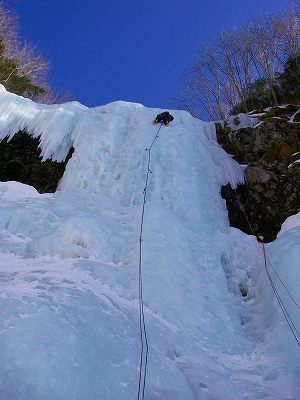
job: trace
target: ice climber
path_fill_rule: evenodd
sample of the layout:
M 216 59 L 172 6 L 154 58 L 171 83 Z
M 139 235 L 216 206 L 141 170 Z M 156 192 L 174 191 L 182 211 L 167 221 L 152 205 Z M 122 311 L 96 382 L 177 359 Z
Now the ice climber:
M 174 118 L 168 111 L 164 111 L 166 112 L 161 113 L 156 116 L 156 118 L 153 123 L 154 124 L 164 121 L 162 122 L 167 126 L 169 125 L 169 121 L 170 123 Z

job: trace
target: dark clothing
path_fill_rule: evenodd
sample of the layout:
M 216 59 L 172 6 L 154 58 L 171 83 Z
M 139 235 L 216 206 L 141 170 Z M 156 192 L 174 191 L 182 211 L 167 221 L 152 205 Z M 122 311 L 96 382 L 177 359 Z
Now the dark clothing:
M 163 122 L 167 127 L 170 121 L 171 122 L 174 118 L 173 116 L 169 114 L 170 113 L 166 111 L 157 115 L 155 120 L 154 123 L 155 124 L 159 122 Z

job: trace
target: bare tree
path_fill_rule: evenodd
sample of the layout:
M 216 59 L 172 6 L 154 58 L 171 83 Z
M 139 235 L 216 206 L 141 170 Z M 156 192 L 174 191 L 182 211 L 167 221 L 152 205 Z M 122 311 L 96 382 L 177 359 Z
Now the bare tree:
M 0 38 L 5 42 L 7 54 L 9 54 L 12 49 L 18 41 L 18 26 L 17 17 L 15 13 L 10 9 L 6 9 L 2 1 L 0 1 Z
M 289 58 L 297 56 L 299 52 L 300 46 L 300 15 L 297 15 L 295 7 L 287 8 L 280 16 L 273 16 L 272 21 L 274 28 L 275 34 L 279 43 L 280 49 L 280 56 L 279 61 L 283 63 Z
M 260 86 L 271 93 L 271 104 L 278 106 L 278 99 L 276 81 L 278 74 L 282 72 L 288 59 L 300 53 L 299 0 L 295 0 L 296 4 L 292 8 L 287 10 L 279 16 L 269 15 L 242 28 L 235 28 L 220 31 L 216 39 L 212 42 L 207 44 L 203 43 L 200 44 L 192 61 L 192 67 L 184 71 L 182 75 L 183 88 L 178 95 L 169 97 L 173 106 L 189 110 L 196 116 L 201 114 L 201 110 L 211 119 L 225 119 L 231 111 L 239 105 L 243 105 L 243 109 L 247 112 L 251 102 L 258 93 L 252 91 Z
M 192 62 L 192 67 L 181 72 L 181 83 L 183 88 L 178 95 L 168 97 L 168 99 L 175 107 L 188 110 L 196 117 L 200 117 L 204 119 L 217 119 L 226 118 L 230 107 L 233 102 L 234 90 L 229 79 L 220 67 L 219 55 L 214 44 L 200 43 Z M 202 109 L 201 115 L 198 111 Z
M 182 81 L 184 88 L 177 97 L 171 98 L 172 104 L 178 107 L 183 107 L 189 111 L 195 116 L 199 116 L 198 109 L 203 109 L 205 114 L 211 119 L 223 119 L 227 117 L 231 109 L 235 106 L 237 102 L 246 100 L 247 94 L 247 89 L 253 77 L 251 67 L 252 58 L 249 49 L 249 42 L 243 30 L 233 29 L 229 32 L 222 30 L 216 40 L 211 43 L 200 43 L 195 54 L 192 61 L 192 68 L 182 72 Z
M 223 30 L 219 34 L 216 42 L 219 54 L 219 68 L 227 78 L 231 88 L 228 99 L 227 100 L 231 109 L 233 108 L 237 101 L 243 102 L 244 107 L 248 112 L 247 107 L 246 100 L 249 96 L 248 89 L 254 74 L 253 65 L 253 56 L 250 50 L 251 46 L 251 42 L 245 29 L 233 28 L 227 31 Z
M 295 16 L 296 14 L 299 18 L 300 14 L 300 0 L 294 0 L 295 7 L 294 10 Z
M 231 102 L 230 101 L 232 94 L 230 83 L 220 67 L 219 56 L 215 46 L 202 43 L 197 52 L 193 60 L 193 68 L 194 82 L 196 83 L 196 87 L 201 94 L 202 99 L 207 102 L 207 110 L 210 117 L 216 116 L 220 115 L 222 119 L 228 112 L 226 105 Z
M 300 60 L 299 56 L 300 46 L 300 14 L 299 12 L 300 0 L 295 2 L 296 4 L 288 8 L 279 16 L 274 16 L 273 22 L 275 27 L 275 29 L 281 49 L 281 57 L 279 61 L 282 63 L 282 67 L 287 70 L 291 64 L 288 60 L 294 60 L 293 66 L 292 70 L 289 71 L 290 75 L 294 77 L 295 81 L 300 82 L 299 73 L 296 72 L 300 70 Z
M 265 78 L 270 88 L 273 98 L 275 107 L 278 103 L 277 96 L 274 84 L 278 70 L 282 68 L 280 61 L 280 46 L 277 37 L 274 25 L 271 19 L 266 18 L 266 19 L 260 21 L 255 24 L 249 24 L 247 29 L 252 40 L 251 52 L 255 66 L 260 78 Z
M 34 101 L 46 103 L 53 103 L 57 96 L 56 96 L 51 88 L 50 81 L 50 62 L 44 55 L 42 51 L 32 44 L 27 41 L 22 42 L 19 36 L 18 18 L 13 10 L 5 7 L 3 1 L 0 1 L 0 35 L 2 50 L 1 57 L 6 61 L 5 65 L 11 65 L 10 69 L 0 76 L 0 81 L 5 85 L 10 76 L 15 73 L 18 77 L 27 79 L 31 81 L 34 87 L 38 87 L 43 90 L 28 93 L 25 91 L 22 95 L 32 98 Z M 7 62 L 7 61 L 11 60 L 10 64 Z

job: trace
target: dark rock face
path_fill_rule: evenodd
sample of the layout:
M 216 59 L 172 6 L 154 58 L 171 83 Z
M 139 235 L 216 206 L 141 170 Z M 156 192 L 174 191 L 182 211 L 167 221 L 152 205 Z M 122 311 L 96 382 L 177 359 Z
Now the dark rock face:
M 71 149 L 68 156 L 64 162 L 55 162 L 48 159 L 42 162 L 41 151 L 38 146 L 39 142 L 39 138 L 33 138 L 24 131 L 20 131 L 15 134 L 11 140 L 3 139 L 0 143 L 0 181 L 8 181 L 12 180 L 33 186 L 41 193 L 50 192 L 55 192 L 59 181 L 63 175 L 67 163 L 73 153 L 73 149 Z
M 300 211 L 300 163 L 300 125 L 297 121 L 299 116 L 298 107 L 289 105 L 289 109 L 283 108 L 276 112 L 283 115 L 274 117 L 266 113 L 262 118 L 262 122 L 253 128 L 244 128 L 232 132 L 228 127 L 223 128 L 219 123 L 217 127 L 217 137 L 220 144 L 228 153 L 233 154 L 235 159 L 242 164 L 247 164 L 245 171 L 247 185 L 240 185 L 236 191 L 239 196 L 247 215 L 249 221 L 256 236 L 261 237 L 262 241 L 267 242 L 274 240 L 284 221 L 287 217 Z M 222 188 L 222 196 L 226 200 L 231 225 L 240 229 L 249 234 L 253 234 L 242 211 L 234 191 L 228 185 Z

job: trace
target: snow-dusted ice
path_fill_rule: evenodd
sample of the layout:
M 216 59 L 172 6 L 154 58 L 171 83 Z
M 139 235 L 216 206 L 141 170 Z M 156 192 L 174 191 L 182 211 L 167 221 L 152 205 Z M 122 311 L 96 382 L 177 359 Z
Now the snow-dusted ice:
M 17 182 L 0 182 L 0 275 L 1 279 L 0 358 L 0 400 L 92 400 L 97 399 L 128 400 L 137 399 L 140 353 L 138 290 L 139 237 L 149 148 L 160 126 L 151 124 L 159 110 L 132 103 L 118 102 L 90 109 L 78 103 L 45 106 L 7 92 L 0 87 L 0 137 L 11 136 L 21 128 L 39 139 L 43 157 L 59 161 L 65 158 L 72 145 L 75 149 L 55 194 L 40 194 L 33 188 Z M 142 277 L 145 319 L 149 348 L 145 392 L 145 400 L 245 400 L 262 399 L 295 400 L 300 398 L 299 348 L 279 308 L 264 270 L 262 251 L 255 238 L 229 227 L 226 206 L 219 189 L 230 180 L 235 185 L 243 180 L 243 170 L 216 143 L 213 124 L 203 122 L 182 111 L 172 111 L 174 119 L 168 128 L 163 126 L 152 148 L 143 233 Z M 299 281 L 300 225 L 294 216 L 294 222 L 284 226 L 277 240 L 266 246 L 268 256 L 299 305 L 300 301 Z M 273 277 L 293 319 L 300 329 L 299 311 L 272 273 Z

